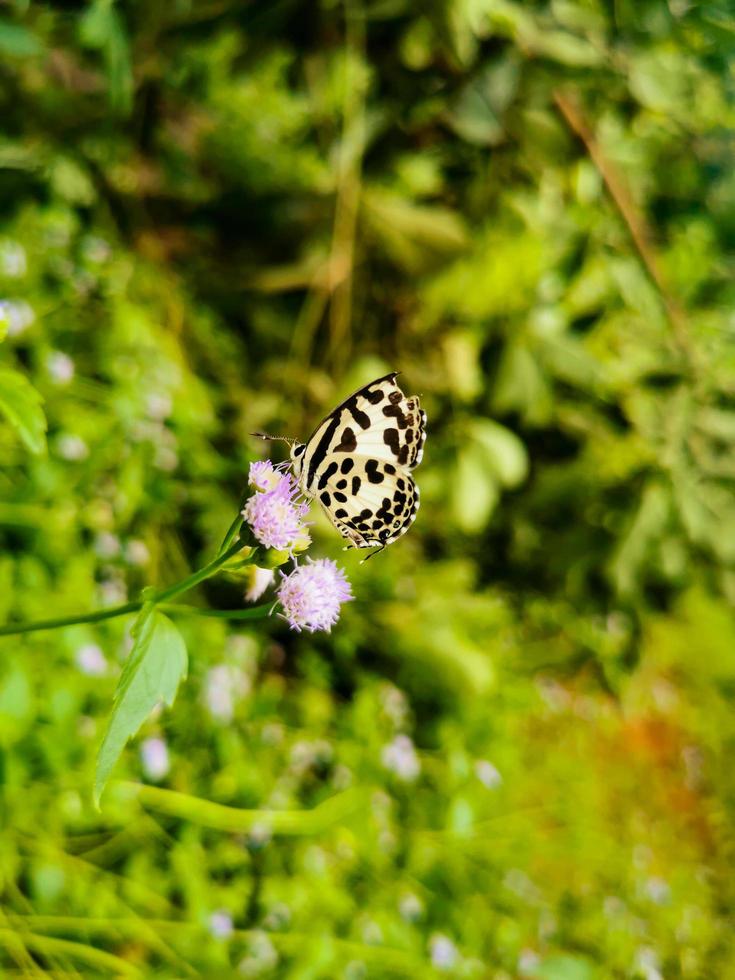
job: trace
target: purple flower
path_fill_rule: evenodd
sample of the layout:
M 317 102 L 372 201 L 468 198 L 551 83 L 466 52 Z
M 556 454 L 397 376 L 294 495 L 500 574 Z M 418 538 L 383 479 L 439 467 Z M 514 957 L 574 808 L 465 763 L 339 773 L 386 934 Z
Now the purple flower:
M 431 961 L 433 966 L 437 969 L 442 970 L 451 968 L 456 964 L 458 956 L 457 948 L 450 938 L 440 933 L 436 933 L 431 936 L 429 944 Z
M 389 745 L 384 746 L 381 757 L 384 767 L 393 772 L 400 780 L 408 782 L 414 781 L 419 775 L 421 770 L 421 764 L 413 742 L 406 734 L 398 734 Z
M 233 930 L 233 923 L 232 916 L 225 910 L 221 909 L 212 913 L 209 918 L 209 932 L 216 938 L 228 939 L 232 934 Z
M 248 483 L 256 490 L 262 493 L 268 492 L 277 488 L 282 478 L 281 474 L 277 472 L 269 460 L 252 462 L 249 468 Z
M 77 666 L 83 673 L 92 676 L 103 676 L 108 671 L 108 664 L 103 652 L 100 647 L 95 644 L 85 644 L 77 650 L 75 658 Z
M 257 490 L 248 500 L 242 513 L 258 541 L 266 547 L 281 550 L 288 550 L 298 544 L 308 545 L 310 540 L 302 520 L 308 511 L 308 504 L 298 499 L 298 489 L 291 474 L 277 472 L 268 460 L 251 464 L 248 481 Z
M 299 631 L 304 627 L 312 632 L 319 630 L 329 631 L 338 620 L 341 604 L 354 598 L 344 572 L 330 559 L 321 559 L 314 561 L 307 559 L 308 564 L 300 566 L 283 579 L 277 593 L 284 614 L 292 629 Z
M 143 741 L 140 748 L 141 762 L 144 773 L 148 779 L 156 782 L 161 780 L 168 774 L 170 767 L 169 753 L 166 743 L 162 738 L 152 737 Z

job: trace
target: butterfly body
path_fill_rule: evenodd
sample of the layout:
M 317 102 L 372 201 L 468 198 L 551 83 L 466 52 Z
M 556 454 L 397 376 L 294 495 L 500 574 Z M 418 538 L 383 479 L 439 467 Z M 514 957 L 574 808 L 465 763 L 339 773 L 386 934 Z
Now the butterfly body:
M 374 381 L 355 392 L 324 419 L 305 443 L 293 443 L 291 450 L 291 463 L 295 479 L 305 496 L 318 500 L 337 530 L 356 548 L 385 547 L 403 534 L 414 520 L 419 506 L 419 493 L 410 471 L 421 462 L 425 437 L 426 413 L 420 408 L 418 396 L 406 397 L 395 381 L 398 373 L 392 373 Z

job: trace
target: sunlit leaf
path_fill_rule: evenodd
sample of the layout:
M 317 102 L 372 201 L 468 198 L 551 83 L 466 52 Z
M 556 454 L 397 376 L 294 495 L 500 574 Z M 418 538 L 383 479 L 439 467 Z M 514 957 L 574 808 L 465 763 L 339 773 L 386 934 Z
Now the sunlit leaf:
M 36 34 L 24 26 L 0 20 L 0 54 L 10 57 L 30 57 L 40 54 L 43 50 L 43 44 Z
M 41 453 L 46 449 L 46 418 L 41 407 L 43 400 L 41 396 L 25 377 L 20 372 L 10 369 L 0 369 L 0 411 L 15 429 L 26 447 L 33 453 Z
M 146 605 L 139 615 L 132 630 L 134 645 L 126 661 L 115 693 L 113 710 L 98 754 L 95 779 L 94 798 L 97 804 L 111 772 L 128 740 L 133 737 L 154 708 L 162 702 L 169 706 L 173 704 L 180 681 L 185 677 L 187 669 L 187 654 L 183 639 L 174 624 L 163 614 L 154 608 Z
M 474 442 L 483 450 L 485 464 L 503 487 L 515 487 L 525 479 L 528 469 L 528 458 L 524 444 L 515 434 L 507 428 L 489 419 L 473 419 L 469 429 L 469 433 Z
M 499 497 L 498 482 L 487 465 L 487 457 L 483 449 L 473 444 L 469 444 L 461 447 L 452 479 L 452 503 L 454 519 L 457 525 L 467 533 L 477 532 L 486 524 Z

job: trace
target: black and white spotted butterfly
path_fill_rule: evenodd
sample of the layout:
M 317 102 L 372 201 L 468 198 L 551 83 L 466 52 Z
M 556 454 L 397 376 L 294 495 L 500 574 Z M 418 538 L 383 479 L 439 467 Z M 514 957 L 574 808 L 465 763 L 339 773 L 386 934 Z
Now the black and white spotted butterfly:
M 366 385 L 347 398 L 322 421 L 304 444 L 291 440 L 291 466 L 299 488 L 307 497 L 317 499 L 338 531 L 356 548 L 385 547 L 398 539 L 414 521 L 419 505 L 419 491 L 409 472 L 421 462 L 425 437 L 426 413 L 420 408 L 418 396 L 406 397 L 395 381 L 398 372 L 393 372 Z M 271 438 L 258 433 L 261 438 Z

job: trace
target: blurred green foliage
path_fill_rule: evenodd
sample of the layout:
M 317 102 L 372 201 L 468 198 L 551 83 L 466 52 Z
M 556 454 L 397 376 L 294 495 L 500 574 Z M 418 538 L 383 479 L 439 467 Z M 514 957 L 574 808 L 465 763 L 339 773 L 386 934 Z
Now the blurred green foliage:
M 652 0 L 452 0 L 246 4 L 103 0 L 47 5 L 13 0 L 0 11 L 0 453 L 0 608 L 2 620 L 71 614 L 176 580 L 212 555 L 236 512 L 256 429 L 304 436 L 342 394 L 392 368 L 421 396 L 430 417 L 419 520 L 406 538 L 366 566 L 343 556 L 357 598 L 330 637 L 292 635 L 277 618 L 248 628 L 182 617 L 191 670 L 173 711 L 150 718 L 120 767 L 148 788 L 113 787 L 98 814 L 91 805 L 94 757 L 129 640 L 120 621 L 0 640 L 2 962 L 5 975 L 348 977 L 434 976 L 583 980 L 727 977 L 735 973 L 732 875 L 735 713 L 735 462 L 733 60 L 735 17 L 730 4 Z M 242 580 L 207 582 L 198 600 L 232 608 L 242 602 Z M 316 548 L 336 557 L 341 539 L 316 514 Z

